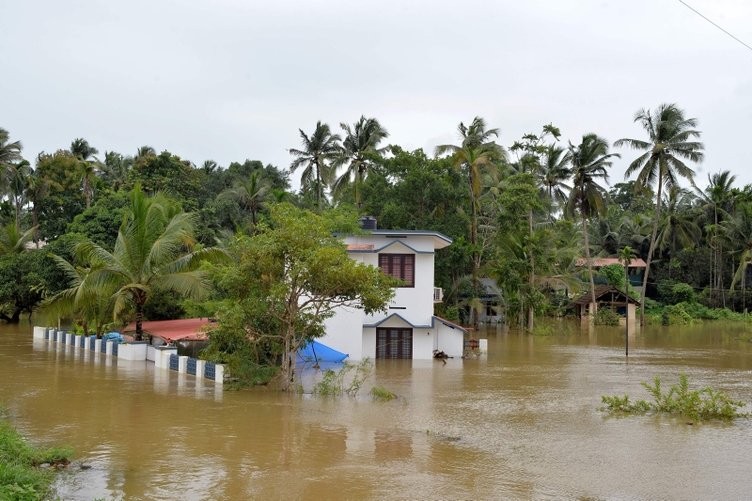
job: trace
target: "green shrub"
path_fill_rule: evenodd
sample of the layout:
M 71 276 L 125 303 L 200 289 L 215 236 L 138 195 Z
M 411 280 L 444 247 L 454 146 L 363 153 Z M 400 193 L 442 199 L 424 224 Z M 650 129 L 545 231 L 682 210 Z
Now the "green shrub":
M 340 396 L 346 394 L 352 397 L 356 397 L 363 384 L 370 374 L 373 367 L 372 362 L 366 358 L 356 365 L 348 363 L 344 363 L 341 369 L 337 371 L 330 369 L 324 371 L 322 379 L 314 385 L 313 393 L 317 395 L 328 396 Z
M 664 303 L 670 305 L 685 302 L 691 303 L 698 299 L 693 287 L 689 284 L 681 282 L 677 282 L 672 280 L 660 280 L 657 285 L 658 298 Z
M 602 308 L 597 311 L 593 322 L 597 325 L 618 326 L 621 316 L 609 308 Z
M 693 390 L 689 388 L 688 377 L 684 374 L 680 374 L 678 383 L 670 387 L 668 391 L 664 391 L 660 377 L 656 376 L 652 384 L 642 382 L 643 387 L 653 396 L 653 403 L 642 400 L 631 402 L 628 396 L 603 396 L 602 401 L 605 405 L 603 409 L 612 413 L 631 414 L 644 414 L 648 412 L 662 413 L 684 417 L 696 421 L 713 420 L 711 419 L 729 420 L 739 417 L 748 417 L 738 410 L 746 404 L 732 399 L 724 392 L 707 387 L 699 390 Z

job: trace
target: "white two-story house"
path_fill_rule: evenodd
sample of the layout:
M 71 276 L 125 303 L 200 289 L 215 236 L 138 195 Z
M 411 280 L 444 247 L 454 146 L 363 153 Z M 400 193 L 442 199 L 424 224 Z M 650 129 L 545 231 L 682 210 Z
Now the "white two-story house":
M 349 355 L 350 360 L 359 360 L 367 357 L 373 359 L 432 359 L 436 349 L 451 357 L 463 356 L 465 329 L 433 314 L 434 303 L 442 301 L 442 290 L 434 287 L 434 252 L 451 244 L 451 239 L 437 232 L 417 230 L 389 230 L 375 229 L 375 220 L 366 218 L 365 228 L 372 226 L 365 234 L 343 236 L 348 252 L 352 259 L 381 268 L 382 272 L 403 280 L 403 285 L 395 289 L 395 295 L 387 311 L 367 316 L 363 310 L 355 307 L 342 308 L 326 322 L 326 334 L 319 342 Z

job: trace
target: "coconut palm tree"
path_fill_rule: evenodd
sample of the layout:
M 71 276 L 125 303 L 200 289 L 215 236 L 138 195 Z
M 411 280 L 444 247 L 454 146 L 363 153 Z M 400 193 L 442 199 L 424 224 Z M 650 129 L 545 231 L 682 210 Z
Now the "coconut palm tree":
M 647 140 L 624 138 L 615 142 L 615 146 L 627 146 L 644 152 L 631 163 L 625 173 L 625 178 L 637 173 L 636 184 L 643 187 L 657 184 L 653 222 L 653 226 L 643 282 L 640 313 L 640 325 L 644 324 L 645 297 L 650 268 L 657 237 L 658 227 L 661 217 L 661 205 L 664 188 L 669 188 L 677 183 L 680 176 L 692 182 L 695 173 L 684 161 L 701 162 L 703 158 L 703 144 L 694 140 L 700 137 L 700 131 L 696 130 L 697 120 L 693 118 L 686 118 L 685 112 L 673 104 L 662 104 L 653 111 L 646 109 L 638 111 L 633 120 L 640 124 L 647 134 Z
M 500 165 L 506 158 L 504 150 L 492 140 L 500 135 L 498 129 L 487 129 L 485 119 L 476 116 L 468 127 L 460 122 L 458 129 L 461 141 L 459 145 L 440 145 L 436 147 L 435 153 L 438 157 L 448 153 L 454 166 L 466 176 L 471 203 L 470 242 L 473 254 L 472 273 L 473 286 L 477 291 L 481 256 L 480 248 L 478 240 L 478 227 L 483 189 L 482 180 L 485 172 L 497 173 Z
M 270 196 L 271 186 L 260 171 L 253 171 L 246 181 L 236 181 L 233 187 L 225 189 L 219 196 L 221 198 L 231 200 L 237 203 L 241 209 L 249 214 L 251 218 L 251 224 L 255 228 L 258 219 L 258 215 L 265 206 Z
M 697 224 L 698 216 L 697 211 L 693 207 L 694 198 L 689 191 L 678 186 L 672 186 L 664 198 L 664 215 L 660 222 L 656 242 L 656 249 L 660 252 L 668 251 L 672 254 L 680 249 L 694 247 L 701 237 L 701 227 Z
M 605 139 L 591 133 L 583 136 L 580 144 L 576 146 L 570 142 L 569 149 L 572 173 L 572 187 L 565 208 L 565 213 L 570 216 L 579 215 L 582 223 L 582 232 L 590 285 L 592 308 L 596 307 L 595 291 L 589 240 L 588 221 L 594 216 L 605 213 L 605 206 L 606 190 L 598 183 L 598 179 L 607 182 L 608 178 L 607 168 L 611 166 L 613 158 L 619 158 L 618 154 L 608 153 L 609 145 Z M 594 316 L 595 311 L 589 313 Z
M 566 182 L 569 178 L 571 174 L 570 163 L 570 155 L 568 150 L 555 144 L 551 144 L 546 148 L 540 165 L 539 180 L 544 190 L 550 205 L 549 214 L 549 220 L 553 220 L 553 211 L 557 206 L 565 203 L 567 199 L 567 193 L 571 188 Z
M 10 184 L 16 169 L 16 165 L 24 159 L 21 157 L 22 145 L 20 141 L 9 142 L 9 133 L 4 129 L 0 127 L 0 195 L 5 194 L 10 191 Z
M 99 153 L 97 149 L 89 145 L 88 141 L 82 138 L 77 138 L 71 143 L 70 152 L 74 156 L 81 162 L 82 170 L 82 189 L 85 201 L 86 207 L 90 207 L 93 196 L 93 188 L 92 184 L 97 173 L 99 161 L 95 156 Z
M 128 174 L 133 164 L 133 157 L 125 157 L 121 154 L 113 151 L 109 151 L 105 153 L 104 161 L 101 166 L 102 179 L 114 190 L 116 191 L 126 185 Z
M 17 227 L 13 222 L 0 227 L 0 256 L 12 254 L 18 254 L 26 251 L 26 244 L 32 240 L 36 232 L 37 228 L 33 227 L 27 230 L 23 231 Z
M 205 272 L 198 268 L 202 259 L 218 257 L 218 251 L 212 248 L 196 249 L 194 231 L 197 216 L 189 213 L 179 212 L 161 196 L 147 197 L 138 186 L 131 192 L 130 209 L 121 225 L 113 251 L 109 251 L 89 241 L 77 245 L 76 254 L 80 262 L 90 269 L 79 286 L 86 290 L 93 290 L 99 295 L 106 295 L 112 292 L 114 318 L 121 318 L 128 312 L 135 313 L 136 331 L 136 340 L 143 339 L 144 306 L 156 287 L 164 291 L 174 291 L 187 297 L 200 298 L 209 290 L 210 282 Z
M 25 203 L 25 195 L 27 185 L 32 174 L 32 170 L 29 162 L 25 160 L 21 160 L 20 162 L 6 165 L 5 170 L 7 193 L 12 201 L 14 207 L 16 228 L 20 228 L 21 210 Z
M 288 150 L 291 155 L 297 158 L 291 163 L 290 171 L 294 172 L 298 167 L 305 166 L 301 176 L 301 187 L 311 187 L 315 190 L 317 210 L 321 211 L 321 200 L 325 197 L 324 188 L 329 184 L 332 172 L 332 163 L 342 152 L 342 148 L 339 143 L 341 139 L 339 135 L 332 134 L 329 125 L 318 121 L 314 131 L 310 137 L 300 128 L 299 131 L 303 148 L 302 150 L 292 148 Z
M 386 148 L 379 148 L 379 144 L 388 136 L 387 130 L 374 118 L 366 118 L 362 116 L 353 126 L 343 123 L 339 124 L 346 134 L 342 144 L 342 150 L 336 163 L 337 168 L 342 165 L 347 167 L 340 177 L 335 180 L 333 187 L 334 193 L 340 193 L 352 182 L 354 186 L 355 202 L 359 209 L 362 207 L 361 192 L 361 187 L 373 162 L 381 158 Z

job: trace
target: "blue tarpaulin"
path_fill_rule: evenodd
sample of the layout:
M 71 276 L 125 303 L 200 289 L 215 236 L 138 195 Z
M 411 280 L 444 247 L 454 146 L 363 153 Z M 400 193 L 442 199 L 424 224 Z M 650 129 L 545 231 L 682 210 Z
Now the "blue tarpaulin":
M 337 363 L 341 362 L 350 355 L 338 351 L 323 344 L 316 341 L 311 341 L 297 352 L 297 356 L 298 362 L 303 363 L 309 362 L 314 363 L 320 363 L 324 362 Z

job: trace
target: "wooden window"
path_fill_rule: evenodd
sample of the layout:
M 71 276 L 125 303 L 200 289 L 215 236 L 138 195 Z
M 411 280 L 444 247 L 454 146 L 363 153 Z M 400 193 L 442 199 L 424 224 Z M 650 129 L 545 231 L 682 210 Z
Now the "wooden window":
M 379 254 L 379 266 L 384 274 L 397 278 L 403 281 L 402 287 L 414 287 L 415 258 L 415 254 Z
M 412 328 L 377 328 L 376 335 L 376 359 L 412 359 Z

